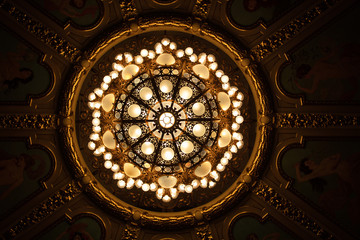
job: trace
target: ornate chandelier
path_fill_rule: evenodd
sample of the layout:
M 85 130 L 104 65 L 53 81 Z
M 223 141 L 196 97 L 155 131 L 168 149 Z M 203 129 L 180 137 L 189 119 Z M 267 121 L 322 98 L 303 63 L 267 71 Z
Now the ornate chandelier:
M 113 173 L 113 178 L 119 188 L 130 191 L 134 187 L 146 192 L 153 191 L 158 199 L 167 202 L 177 198 L 179 194 L 190 194 L 197 188 L 212 188 L 220 180 L 221 174 L 233 157 L 244 144 L 240 126 L 244 120 L 240 110 L 244 96 L 232 83 L 223 70 L 218 69 L 218 64 L 214 55 L 210 53 L 194 53 L 193 48 L 177 49 L 177 44 L 169 39 L 165 38 L 155 44 L 154 50 L 143 49 L 138 53 L 118 53 L 112 65 L 113 71 L 103 77 L 103 82 L 88 95 L 88 106 L 92 112 L 92 132 L 89 137 L 88 147 L 97 158 L 103 158 L 103 166 Z M 114 84 L 114 80 L 119 80 L 120 84 Z

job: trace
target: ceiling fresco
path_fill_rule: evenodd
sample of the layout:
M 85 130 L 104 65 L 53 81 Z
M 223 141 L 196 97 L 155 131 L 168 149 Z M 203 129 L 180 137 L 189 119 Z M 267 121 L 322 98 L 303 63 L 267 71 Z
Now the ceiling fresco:
M 360 142 L 359 40 L 355 27 L 359 21 L 357 16 L 360 6 L 356 0 L 279 1 L 251 0 L 81 0 L 0 0 L 1 35 L 0 98 L 0 205 L 0 239 L 104 239 L 197 240 L 218 239 L 231 240 L 256 239 L 359 239 L 360 190 L 359 185 L 360 156 L 358 148 Z

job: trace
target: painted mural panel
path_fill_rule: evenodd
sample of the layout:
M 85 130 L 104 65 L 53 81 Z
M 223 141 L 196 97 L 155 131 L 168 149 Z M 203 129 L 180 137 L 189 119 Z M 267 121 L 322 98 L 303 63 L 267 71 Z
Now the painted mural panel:
M 360 230 L 358 227 L 360 220 L 359 216 L 360 212 L 360 172 L 360 139 L 354 140 L 349 139 L 342 141 L 307 141 L 304 148 L 293 148 L 285 152 L 282 159 L 282 168 L 287 176 L 289 176 L 295 180 L 293 187 L 296 191 L 303 195 L 310 201 L 318 205 L 321 210 L 341 224 L 345 228 L 356 236 L 360 238 Z
M 0 101 L 5 101 L 9 102 L 16 101 L 26 101 L 28 95 L 40 95 L 48 90 L 51 84 L 51 80 L 50 75 L 47 69 L 39 63 L 41 57 L 8 32 L 3 29 L 0 29 L 1 38 L 0 43 Z
M 50 14 L 63 24 L 70 20 L 76 24 L 82 27 L 90 26 L 94 24 L 98 21 L 100 14 L 100 7 L 97 0 L 30 0 L 43 9 Z
M 358 11 L 360 11 L 360 5 L 358 4 L 353 11 L 345 13 L 334 22 L 330 23 L 321 34 L 317 33 L 313 38 L 295 50 L 291 55 L 291 64 L 287 65 L 282 71 L 280 75 L 280 84 L 285 91 L 293 95 L 304 95 L 307 100 L 314 101 L 360 101 L 360 41 L 357 31 L 354 31 L 354 23 L 358 21 Z
M 95 219 L 90 217 L 85 216 L 83 217 L 75 217 L 76 220 L 71 223 L 65 220 L 59 223 L 49 231 L 36 238 L 42 240 L 54 239 L 55 240 L 98 240 L 102 239 L 102 227 Z
M 234 240 L 287 240 L 294 239 L 293 237 L 269 220 L 263 222 L 259 222 L 259 220 L 254 217 L 250 216 L 244 216 L 237 219 L 231 224 L 232 228 L 230 234 Z
M 0 217 L 24 201 L 40 187 L 40 180 L 49 174 L 52 168 L 51 166 L 52 162 L 48 153 L 43 150 L 35 148 L 29 149 L 24 141 L 1 141 L 0 148 L 0 206 L 1 204 L 0 213 Z
M 260 22 L 269 24 L 274 21 L 301 1 L 295 0 L 233 0 L 230 4 L 230 15 L 234 22 L 241 26 L 246 27 L 253 25 L 260 21 Z

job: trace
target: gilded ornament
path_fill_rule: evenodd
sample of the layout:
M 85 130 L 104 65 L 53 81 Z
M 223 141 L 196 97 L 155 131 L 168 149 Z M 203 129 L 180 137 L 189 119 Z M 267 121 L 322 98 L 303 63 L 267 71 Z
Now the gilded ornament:
M 36 224 L 42 221 L 49 216 L 53 214 L 56 210 L 70 201 L 80 194 L 81 191 L 79 187 L 76 183 L 70 183 L 61 189 L 51 196 L 46 200 L 37 206 L 28 214 L 23 217 L 11 228 L 5 232 L 4 236 L 7 238 L 13 238 L 20 233 L 32 225 Z
M 335 114 L 325 114 L 303 113 L 277 113 L 275 117 L 276 127 L 281 128 L 316 128 L 339 127 L 360 127 L 360 116 L 353 114 L 349 115 Z
M 12 114 L 8 114 L 6 115 L 0 115 L 0 128 L 9 129 L 43 129 L 41 130 L 50 129 L 56 129 L 57 125 L 57 117 L 56 115 L 46 114 L 41 114 L 33 115 L 29 114 L 19 115 Z
M 22 11 L 15 6 L 12 1 L 2 0 L 0 3 L 0 8 L 4 10 L 29 32 L 33 34 L 36 38 L 40 40 L 47 45 L 53 48 L 59 54 L 64 57 L 71 62 L 75 61 L 80 51 L 77 48 L 54 32 L 49 28 L 45 26 L 39 21 L 35 20 L 26 13 Z
M 257 185 L 254 187 L 253 192 L 260 198 L 268 204 L 273 207 L 291 220 L 296 222 L 311 232 L 316 235 L 317 238 L 322 239 L 334 240 L 335 239 L 332 234 L 323 229 L 315 220 L 311 218 L 300 209 L 293 205 L 293 203 L 288 200 L 283 196 L 276 192 L 273 188 L 269 187 L 265 182 L 259 181 Z
M 251 49 L 252 55 L 256 60 L 260 61 L 267 56 L 274 52 L 283 45 L 287 42 L 292 39 L 301 31 L 327 10 L 335 6 L 335 5 L 342 0 L 336 0 L 330 1 L 326 0 L 322 0 L 319 4 L 308 10 L 305 13 L 291 21 L 290 23 L 271 35 L 268 39 L 264 40 L 257 45 Z
M 210 11 L 211 0 L 196 0 L 195 7 L 194 5 L 193 11 L 193 15 L 199 17 L 203 19 L 206 19 L 208 15 L 209 9 Z

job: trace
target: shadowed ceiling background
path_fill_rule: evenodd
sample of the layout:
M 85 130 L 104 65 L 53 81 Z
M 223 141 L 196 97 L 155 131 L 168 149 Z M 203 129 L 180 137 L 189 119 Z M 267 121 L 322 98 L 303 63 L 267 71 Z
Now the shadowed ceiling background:
M 355 0 L 211 0 L 81 0 L 0 0 L 1 37 L 0 60 L 0 235 L 3 239 L 234 239 L 359 239 L 360 190 L 359 186 L 360 154 L 359 150 L 360 142 L 360 41 L 357 29 L 359 5 Z M 86 49 L 111 30 L 122 27 L 141 32 L 136 25 L 144 16 L 150 17 L 160 15 L 166 20 L 174 15 L 188 18 L 193 25 L 192 31 L 200 31 L 209 24 L 227 33 L 239 46 L 250 54 L 251 60 L 259 65 L 270 89 L 274 111 L 271 121 L 275 133 L 268 145 L 271 149 L 261 174 L 255 177 L 250 187 L 251 191 L 230 210 L 214 219 L 203 219 L 193 228 L 160 231 L 141 227 L 129 219 L 121 219 L 107 211 L 87 196 L 85 187 L 78 183 L 70 171 L 64 158 L 58 132 L 63 123 L 59 109 L 63 88 L 78 60 L 86 55 Z

